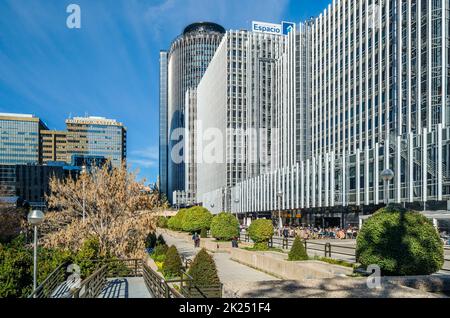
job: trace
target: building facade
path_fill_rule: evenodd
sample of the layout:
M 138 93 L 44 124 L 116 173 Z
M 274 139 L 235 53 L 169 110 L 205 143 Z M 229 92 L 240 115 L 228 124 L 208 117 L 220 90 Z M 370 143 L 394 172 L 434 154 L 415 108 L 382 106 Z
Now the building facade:
M 164 67 L 164 63 L 167 63 L 167 166 L 168 189 L 167 192 L 169 202 L 173 202 L 174 191 L 185 191 L 185 142 L 184 138 L 185 112 L 185 95 L 187 90 L 196 88 L 208 66 L 225 32 L 224 28 L 214 23 L 204 22 L 192 24 L 186 27 L 183 32 L 172 44 L 166 59 L 161 59 L 161 67 Z M 162 75 L 166 71 L 162 69 Z M 166 96 L 163 92 L 162 97 Z
M 168 103 L 167 97 L 168 93 L 167 62 L 167 51 L 160 51 L 160 70 L 159 103 L 159 188 L 161 193 L 168 194 L 168 107 L 167 103 Z
M 302 214 L 304 223 L 324 223 L 324 219 L 339 219 L 340 225 L 354 223 L 356 214 L 372 211 L 386 202 L 393 202 L 417 209 L 447 209 L 447 202 L 450 198 L 449 105 L 449 2 L 420 0 L 402 1 L 343 1 L 335 0 L 320 16 L 299 26 L 297 33 L 298 40 L 289 43 L 283 57 L 278 62 L 282 81 L 293 76 L 297 85 L 295 94 L 283 84 L 276 90 L 282 101 L 279 105 L 282 136 L 273 141 L 279 145 L 281 159 L 276 169 L 239 183 L 232 189 L 233 211 L 243 213 L 284 211 L 292 217 Z M 382 181 L 379 174 L 386 169 L 394 170 L 394 181 L 389 184 Z M 303 140 L 304 155 L 290 146 L 298 139 Z M 304 132 L 306 137 L 295 136 L 295 130 Z M 300 59 L 292 59 L 293 50 L 299 54 Z
M 42 151 L 40 144 L 40 132 L 47 129 L 46 125 L 38 118 L 32 115 L 22 114 L 12 114 L 0 113 L 0 165 L 24 164 L 33 163 L 40 163 Z
M 227 31 L 197 90 L 197 116 L 198 122 L 197 133 L 199 137 L 197 151 L 197 201 L 214 212 L 226 211 L 231 209 L 230 189 L 243 180 L 271 169 L 272 148 L 271 141 L 274 125 L 274 109 L 276 104 L 275 87 L 275 65 L 284 48 L 285 36 L 241 31 Z
M 119 167 L 126 161 L 127 151 L 126 141 L 127 135 L 127 131 L 123 124 L 113 119 L 108 119 L 101 117 L 74 117 L 76 118 L 66 120 L 67 132 L 67 151 L 70 157 L 70 161 L 72 161 L 72 156 L 76 155 L 93 156 L 98 156 L 106 158 L 110 160 L 113 167 Z
M 42 149 L 42 157 L 41 162 L 44 164 L 50 162 L 70 162 L 70 155 L 67 150 L 67 131 L 45 130 L 40 130 L 40 141 Z

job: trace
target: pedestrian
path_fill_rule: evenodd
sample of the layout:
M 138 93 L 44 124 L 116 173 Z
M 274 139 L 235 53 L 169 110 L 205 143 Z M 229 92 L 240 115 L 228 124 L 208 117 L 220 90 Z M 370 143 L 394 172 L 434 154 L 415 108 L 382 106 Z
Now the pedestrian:
M 195 247 L 198 248 L 200 247 L 200 235 L 199 237 L 198 232 L 196 236 Z
M 286 224 L 283 230 L 283 235 L 286 240 L 289 236 L 289 229 Z
M 198 247 L 197 246 L 198 235 L 197 232 L 194 232 L 193 237 L 192 235 L 192 239 L 194 242 L 194 248 Z

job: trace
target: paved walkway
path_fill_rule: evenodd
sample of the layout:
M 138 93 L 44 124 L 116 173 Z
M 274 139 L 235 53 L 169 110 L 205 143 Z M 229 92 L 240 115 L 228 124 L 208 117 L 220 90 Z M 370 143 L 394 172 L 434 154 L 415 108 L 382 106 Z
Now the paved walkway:
M 214 253 L 213 255 L 218 270 L 218 274 L 221 281 L 226 289 L 229 284 L 237 282 L 242 282 L 246 283 L 274 281 L 278 279 L 270 275 L 233 261 L 230 258 L 230 254 L 226 253 Z M 194 248 L 193 243 L 187 241 L 183 239 L 177 238 L 167 233 L 162 233 L 165 240 L 168 245 L 175 245 L 177 248 L 179 253 L 188 258 L 193 259 L 200 249 L 201 248 Z
M 142 277 L 135 277 L 131 278 L 118 278 L 108 279 L 108 282 L 98 298 L 153 298 L 149 292 Z

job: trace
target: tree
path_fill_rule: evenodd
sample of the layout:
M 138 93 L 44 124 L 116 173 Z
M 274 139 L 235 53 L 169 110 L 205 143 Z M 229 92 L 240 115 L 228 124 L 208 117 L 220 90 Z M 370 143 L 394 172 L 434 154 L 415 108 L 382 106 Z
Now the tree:
M 24 242 L 15 242 L 5 245 L 0 244 L 0 298 L 13 298 L 24 297 L 31 293 L 33 280 L 32 272 L 33 262 L 32 254 L 29 250 L 25 248 Z
M 216 285 L 220 284 L 220 280 L 218 276 L 217 269 L 213 258 L 207 253 L 206 249 L 202 248 L 199 252 L 192 263 L 188 273 L 193 279 L 192 283 L 198 287 L 207 287 L 212 285 Z
M 291 261 L 301 261 L 308 260 L 308 256 L 304 245 L 301 239 L 297 236 L 295 239 L 288 256 L 288 260 Z
M 188 232 L 197 232 L 204 228 L 209 230 L 212 218 L 212 214 L 205 208 L 198 206 L 188 209 L 186 212 L 183 219 L 182 226 L 183 231 Z
M 211 235 L 218 240 L 223 241 L 229 241 L 238 236 L 239 234 L 239 221 L 231 213 L 223 212 L 213 217 L 211 224 Z
M 272 237 L 274 233 L 273 225 L 271 220 L 263 219 L 259 219 L 252 222 L 248 229 L 249 236 L 254 242 L 254 248 L 260 250 L 267 250 L 269 241 Z
M 26 231 L 28 225 L 26 220 L 27 212 L 24 208 L 20 207 L 4 202 L 1 198 L 8 196 L 8 192 L 5 186 L 0 185 L 0 243 L 8 243 L 18 236 L 22 232 Z
M 181 258 L 176 247 L 172 245 L 167 251 L 166 254 L 165 260 L 163 264 L 162 270 L 164 274 L 164 276 L 168 278 L 173 277 L 179 277 L 181 274 L 182 269 L 182 265 Z
M 430 220 L 418 212 L 408 211 L 402 208 L 393 207 L 389 207 L 380 210 L 365 222 L 357 238 L 357 242 L 356 255 L 358 262 L 365 266 L 373 265 L 374 264 L 380 266 L 383 275 L 391 276 L 396 275 L 428 275 L 437 272 L 442 268 L 444 261 L 444 255 L 443 244 L 437 231 Z
M 81 174 L 77 180 L 70 178 L 59 180 L 53 177 L 50 181 L 51 194 L 48 198 L 49 208 L 59 211 L 46 214 L 46 220 L 41 230 L 44 234 L 44 245 L 51 248 L 55 247 L 72 250 L 78 250 L 86 237 L 94 237 L 98 239 L 99 245 L 99 253 L 102 257 L 107 255 L 122 258 L 139 258 L 145 255 L 145 238 L 149 230 L 153 230 L 155 223 L 154 210 L 161 204 L 156 193 L 146 191 L 144 180 L 137 182 L 135 173 L 129 173 L 124 165 L 118 168 L 111 168 L 109 164 L 105 164 L 101 168 L 93 167 L 89 173 Z M 85 209 L 85 221 L 83 221 L 83 205 Z

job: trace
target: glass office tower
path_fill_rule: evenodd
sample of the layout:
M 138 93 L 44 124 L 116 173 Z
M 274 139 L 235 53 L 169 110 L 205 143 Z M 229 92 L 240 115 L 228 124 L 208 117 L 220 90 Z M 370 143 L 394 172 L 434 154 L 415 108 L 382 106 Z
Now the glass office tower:
M 0 164 L 7 165 L 35 163 L 39 163 L 41 151 L 39 136 L 41 130 L 47 129 L 46 125 L 38 118 L 32 115 L 20 114 L 10 114 L 0 113 Z
M 126 142 L 127 132 L 123 124 L 112 119 L 108 119 L 101 117 L 74 117 L 76 118 L 66 120 L 67 130 L 67 151 L 71 156 L 76 155 L 80 155 L 101 156 L 111 160 L 111 164 L 115 167 L 119 167 L 122 163 L 126 161 Z

